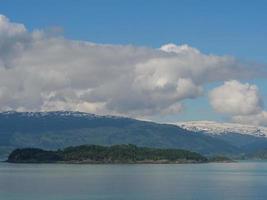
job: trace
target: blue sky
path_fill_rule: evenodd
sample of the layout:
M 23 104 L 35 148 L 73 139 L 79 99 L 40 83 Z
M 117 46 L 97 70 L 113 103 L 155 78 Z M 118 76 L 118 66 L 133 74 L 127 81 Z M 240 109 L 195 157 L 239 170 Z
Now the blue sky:
M 215 1 L 213 0 L 176 0 L 147 1 L 137 0 L 133 1 L 117 0 L 50 0 L 43 1 L 27 0 L 22 2 L 21 0 L 2 0 L 0 7 L 1 13 L 7 16 L 14 21 L 23 23 L 30 29 L 59 26 L 63 28 L 67 38 L 93 41 L 99 43 L 126 44 L 132 44 L 156 47 L 169 42 L 180 44 L 188 44 L 208 53 L 213 53 L 223 55 L 227 54 L 250 60 L 254 60 L 262 62 L 267 62 L 266 51 L 267 53 L 267 11 L 267 2 L 263 0 L 250 1 L 234 0 Z
M 178 45 L 187 44 L 197 49 L 206 54 L 225 55 L 233 56 L 245 62 L 251 62 L 264 65 L 267 63 L 267 58 L 266 54 L 267 50 L 267 1 L 261 0 L 250 1 L 232 0 L 217 1 L 211 0 L 177 0 L 145 1 L 137 0 L 133 1 L 117 0 L 47 0 L 43 1 L 29 0 L 24 1 L 18 0 L 0 0 L 0 13 L 8 17 L 11 21 L 24 24 L 28 30 L 43 29 L 48 29 L 55 27 L 62 29 L 65 37 L 74 40 L 89 41 L 97 43 L 119 44 L 122 45 L 129 44 L 154 48 L 158 48 L 162 45 L 169 43 L 174 43 Z M 181 120 L 206 119 L 225 120 L 227 117 L 214 112 L 210 107 L 207 97 L 198 97 L 198 100 L 185 100 L 187 107 L 186 112 L 166 117 L 169 121 Z M 246 81 L 258 86 L 264 101 L 267 102 L 266 86 L 267 82 L 264 78 Z M 220 84 L 220 82 L 204 86 L 206 92 Z M 158 120 L 159 116 L 152 118 Z

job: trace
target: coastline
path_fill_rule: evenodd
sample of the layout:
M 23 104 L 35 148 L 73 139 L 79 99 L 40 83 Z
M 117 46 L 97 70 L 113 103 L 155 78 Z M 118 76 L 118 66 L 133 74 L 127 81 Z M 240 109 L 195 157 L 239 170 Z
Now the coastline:
M 4 161 L 0 161 L 0 162 L 4 163 L 17 164 L 64 164 L 83 165 L 87 165 L 85 164 L 92 165 L 110 165 L 123 164 L 127 165 L 144 164 L 174 164 L 172 165 L 179 164 L 200 164 L 219 163 L 235 163 L 239 162 L 237 160 L 225 161 L 209 161 L 203 162 L 205 161 L 186 160 L 178 160 L 174 161 L 164 160 L 153 160 L 133 161 L 124 162 L 120 161 L 104 161 L 106 162 L 100 161 L 87 160 L 79 161 L 74 160 L 72 161 L 67 161 L 47 162 L 10 162 L 6 160 Z

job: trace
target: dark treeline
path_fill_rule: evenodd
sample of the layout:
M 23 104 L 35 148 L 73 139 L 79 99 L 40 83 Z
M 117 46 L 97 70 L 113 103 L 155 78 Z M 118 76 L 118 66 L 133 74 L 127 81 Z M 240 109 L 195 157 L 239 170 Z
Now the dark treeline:
M 207 158 L 197 153 L 192 152 L 184 150 L 172 149 L 161 149 L 142 147 L 138 147 L 130 144 L 128 145 L 100 146 L 98 145 L 85 145 L 74 147 L 69 147 L 62 150 L 52 151 L 48 151 L 40 149 L 34 148 L 15 149 L 9 156 L 7 161 L 15 163 L 53 163 L 57 162 L 76 163 L 130 163 L 147 162 L 160 161 L 168 163 L 190 162 L 208 162 Z

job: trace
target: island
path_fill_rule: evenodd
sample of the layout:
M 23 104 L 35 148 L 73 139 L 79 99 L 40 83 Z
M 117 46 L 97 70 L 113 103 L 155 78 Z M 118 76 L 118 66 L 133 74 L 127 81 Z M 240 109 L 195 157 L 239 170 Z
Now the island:
M 12 152 L 8 157 L 7 162 L 12 163 L 59 163 L 82 164 L 140 164 L 144 163 L 153 164 L 163 164 L 196 163 L 204 163 L 209 162 L 209 159 L 197 153 L 185 150 L 175 149 L 163 149 L 143 147 L 137 147 L 136 145 L 129 144 L 125 145 L 104 146 L 94 145 L 84 145 L 73 147 L 68 147 L 62 150 L 50 151 L 52 150 L 44 150 L 36 148 L 27 148 L 17 149 Z

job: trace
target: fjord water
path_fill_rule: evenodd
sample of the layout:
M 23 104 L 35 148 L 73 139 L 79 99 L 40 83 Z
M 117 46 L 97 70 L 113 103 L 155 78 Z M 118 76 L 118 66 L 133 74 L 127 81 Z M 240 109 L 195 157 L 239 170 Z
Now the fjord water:
M 0 163 L 0 199 L 3 200 L 100 200 L 106 199 L 111 200 L 174 200 L 180 199 L 185 200 L 202 200 L 213 199 L 220 200 L 224 199 L 231 200 L 262 200 L 267 199 L 267 162 L 241 162 L 237 163 L 184 164 L 158 164 L 106 165 L 86 165 L 44 164 L 14 164 Z

